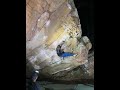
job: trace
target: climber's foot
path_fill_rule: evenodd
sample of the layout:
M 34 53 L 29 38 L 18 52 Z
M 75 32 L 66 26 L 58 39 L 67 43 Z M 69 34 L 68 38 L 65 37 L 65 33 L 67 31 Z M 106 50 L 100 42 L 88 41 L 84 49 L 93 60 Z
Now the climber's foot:
M 74 57 L 78 55 L 76 54 L 73 55 Z

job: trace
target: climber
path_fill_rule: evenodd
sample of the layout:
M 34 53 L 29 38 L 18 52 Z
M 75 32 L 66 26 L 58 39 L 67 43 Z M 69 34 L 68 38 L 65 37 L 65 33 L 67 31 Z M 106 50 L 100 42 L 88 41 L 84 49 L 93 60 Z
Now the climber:
M 62 44 L 58 45 L 56 49 L 57 53 L 58 56 L 63 58 L 64 60 L 64 57 L 74 56 L 76 54 L 69 52 L 64 52 L 63 48 L 62 50 L 61 48 L 64 42 Z
M 36 69 L 33 73 L 31 79 L 32 77 L 32 82 L 36 82 L 36 81 L 38 77 L 39 71 L 37 70 Z
M 29 85 L 28 90 L 40 90 L 40 86 L 41 87 L 39 83 L 35 81 L 39 78 L 38 77 L 39 71 L 37 70 L 35 70 L 32 75 L 31 78 Z

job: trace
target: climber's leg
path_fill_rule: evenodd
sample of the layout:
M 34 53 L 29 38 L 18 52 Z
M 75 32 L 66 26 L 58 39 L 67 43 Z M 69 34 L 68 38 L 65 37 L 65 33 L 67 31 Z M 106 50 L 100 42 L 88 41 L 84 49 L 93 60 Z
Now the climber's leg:
M 64 52 L 61 56 L 62 57 L 66 57 L 75 55 L 73 54 L 75 53 L 65 52 Z

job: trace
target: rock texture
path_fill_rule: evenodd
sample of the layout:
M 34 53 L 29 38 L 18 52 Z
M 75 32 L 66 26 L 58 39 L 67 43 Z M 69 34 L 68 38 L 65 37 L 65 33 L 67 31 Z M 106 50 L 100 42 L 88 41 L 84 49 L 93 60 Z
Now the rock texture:
M 26 61 L 27 59 L 26 63 L 27 69 L 26 67 L 27 77 L 29 77 L 31 72 L 35 69 L 39 70 L 41 73 L 42 74 L 46 77 L 54 79 L 62 80 L 62 79 L 66 80 L 68 79 L 67 78 L 62 76 L 66 75 L 69 77 L 67 74 L 68 74 L 68 72 L 72 71 L 76 68 L 86 64 L 87 65 L 86 63 L 88 63 L 88 53 L 92 46 L 91 42 L 90 41 L 87 37 L 88 36 L 82 36 L 82 33 L 80 21 L 77 11 L 77 9 L 75 7 L 73 0 L 27 0 L 26 3 Z M 72 52 L 76 54 L 76 56 L 72 56 L 64 58 L 64 60 L 57 55 L 56 50 L 57 46 L 61 44 L 61 43 L 65 42 L 64 43 L 62 47 L 63 48 L 65 52 Z M 76 71 L 80 74 L 77 74 L 80 80 L 82 73 L 78 71 Z M 93 72 L 91 72 L 88 76 L 92 75 L 93 77 Z M 70 80 L 72 79 L 68 78 L 69 79 Z M 58 77 L 63 77 L 60 78 Z

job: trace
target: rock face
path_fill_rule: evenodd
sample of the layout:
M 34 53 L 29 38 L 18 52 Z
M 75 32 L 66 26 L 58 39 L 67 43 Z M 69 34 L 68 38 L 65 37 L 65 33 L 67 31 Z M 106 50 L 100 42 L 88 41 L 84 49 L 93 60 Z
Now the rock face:
M 69 71 L 73 70 L 81 65 L 88 63 L 88 53 L 92 46 L 91 42 L 90 41 L 87 37 L 88 36 L 82 36 L 82 33 L 80 21 L 77 11 L 77 9 L 75 7 L 73 0 L 27 0 L 26 3 L 26 55 L 27 63 L 26 61 L 27 69 L 27 76 L 29 77 L 31 71 L 35 69 L 36 69 L 40 71 L 44 76 L 55 79 L 55 77 L 60 77 L 66 75 Z M 63 59 L 57 55 L 56 49 L 59 44 L 63 43 L 62 48 L 66 52 L 71 52 L 77 54 L 74 56 L 66 57 Z M 63 77 L 62 79 L 66 78 L 67 77 Z M 81 77 L 81 75 L 83 74 L 79 73 Z M 58 79 L 61 80 L 61 78 Z

